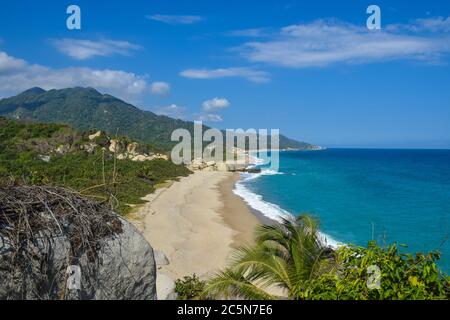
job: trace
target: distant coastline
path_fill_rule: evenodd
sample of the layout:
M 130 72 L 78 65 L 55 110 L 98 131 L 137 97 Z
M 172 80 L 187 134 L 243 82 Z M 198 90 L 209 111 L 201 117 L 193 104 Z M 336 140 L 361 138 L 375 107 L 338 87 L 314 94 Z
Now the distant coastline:
M 276 149 L 263 149 L 249 150 L 248 152 L 252 153 L 261 152 L 280 151 L 280 152 L 287 151 L 320 151 L 327 150 L 327 148 L 325 147 L 312 145 L 312 146 L 300 148 L 289 147 Z

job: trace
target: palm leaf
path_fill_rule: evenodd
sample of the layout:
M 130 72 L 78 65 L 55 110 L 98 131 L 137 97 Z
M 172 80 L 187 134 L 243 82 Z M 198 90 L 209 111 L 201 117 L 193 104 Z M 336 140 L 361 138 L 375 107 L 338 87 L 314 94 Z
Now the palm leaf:
M 210 295 L 226 297 L 238 297 L 248 299 L 264 299 L 275 298 L 266 291 L 275 286 L 283 289 L 288 292 L 289 298 L 296 298 L 310 280 L 332 269 L 333 265 L 330 258 L 329 249 L 321 241 L 318 235 L 318 223 L 316 219 L 306 215 L 302 215 L 298 217 L 286 217 L 279 224 L 258 226 L 255 233 L 255 245 L 251 247 L 242 247 L 237 249 L 233 255 L 229 268 L 218 274 L 209 281 L 206 292 Z

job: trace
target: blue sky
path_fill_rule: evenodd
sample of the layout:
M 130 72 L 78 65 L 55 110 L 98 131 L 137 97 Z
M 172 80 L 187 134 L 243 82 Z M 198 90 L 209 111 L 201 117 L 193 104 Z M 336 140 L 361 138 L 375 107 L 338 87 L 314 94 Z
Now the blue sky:
M 441 0 L 417 2 L 404 1 L 139 1 L 18 1 L 0 4 L 0 97 L 10 96 L 33 86 L 40 86 L 46 89 L 76 86 L 90 86 L 128 101 L 143 109 L 189 120 L 203 119 L 208 125 L 220 128 L 279 128 L 284 135 L 325 146 L 356 147 L 403 147 L 450 148 L 450 3 Z M 366 29 L 366 7 L 375 3 L 381 8 L 382 30 Z M 81 7 L 81 30 L 67 30 L 66 25 L 66 9 L 71 3 Z

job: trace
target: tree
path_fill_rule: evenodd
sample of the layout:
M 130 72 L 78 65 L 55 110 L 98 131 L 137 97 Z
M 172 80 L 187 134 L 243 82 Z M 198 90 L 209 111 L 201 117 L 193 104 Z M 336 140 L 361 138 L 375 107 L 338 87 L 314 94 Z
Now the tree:
M 272 293 L 274 288 L 280 289 L 289 299 L 295 299 L 299 297 L 301 292 L 305 290 L 304 285 L 313 279 L 331 271 L 335 268 L 332 250 L 322 243 L 317 230 L 318 224 L 316 220 L 309 216 L 300 216 L 296 218 L 286 218 L 279 224 L 259 226 L 256 231 L 256 245 L 249 247 L 242 247 L 236 250 L 234 257 L 230 266 L 223 271 L 215 275 L 207 284 L 204 294 L 209 297 L 255 299 L 277 299 L 276 295 Z

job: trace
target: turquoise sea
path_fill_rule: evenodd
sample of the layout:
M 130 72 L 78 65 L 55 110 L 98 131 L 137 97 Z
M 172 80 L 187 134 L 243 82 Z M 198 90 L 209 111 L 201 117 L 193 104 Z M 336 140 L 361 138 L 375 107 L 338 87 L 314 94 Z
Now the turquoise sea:
M 450 230 L 450 150 L 336 149 L 328 149 L 319 151 L 288 151 L 280 153 L 280 168 L 278 173 L 263 168 L 262 174 L 244 174 L 240 182 L 236 185 L 235 192 L 242 197 L 252 207 L 268 217 L 274 219 L 288 213 L 296 215 L 303 213 L 311 213 L 320 219 L 320 229 L 326 236 L 329 243 L 337 242 L 364 245 L 373 238 L 381 244 L 395 242 L 409 245 L 405 250 L 410 252 L 427 251 L 438 249 L 442 252 L 442 259 L 439 264 L 448 273 L 450 269 L 450 246 L 448 237 Z

